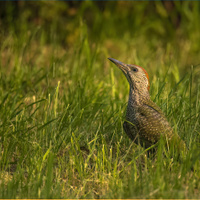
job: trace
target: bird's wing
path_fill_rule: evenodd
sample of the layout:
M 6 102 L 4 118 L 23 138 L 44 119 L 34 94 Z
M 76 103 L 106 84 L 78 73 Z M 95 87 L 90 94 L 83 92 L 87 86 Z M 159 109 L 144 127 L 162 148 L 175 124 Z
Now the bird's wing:
M 143 105 L 138 108 L 139 115 L 138 116 L 140 124 L 141 133 L 140 134 L 152 141 L 157 141 L 160 137 L 163 134 L 170 138 L 173 132 L 166 118 L 158 106 L 153 102 L 149 101 L 148 103 L 144 103 Z
M 149 133 L 142 136 L 153 142 L 157 140 L 161 135 L 165 136 L 167 143 L 169 143 L 170 146 L 174 146 L 178 151 L 181 150 L 186 150 L 187 152 L 187 147 L 185 143 L 180 137 L 177 133 L 174 133 L 166 118 L 158 106 L 152 102 L 153 103 L 151 103 L 147 105 L 145 104 L 139 108 L 140 117 L 144 119 L 140 120 L 141 133 Z
M 141 116 L 140 117 L 144 119 L 140 120 L 140 122 L 143 122 L 140 125 L 143 133 L 143 131 L 149 133 L 144 137 L 148 137 L 149 140 L 154 140 L 151 138 L 159 138 L 159 136 L 165 134 L 166 138 L 170 144 L 170 145 L 174 145 L 179 149 L 183 149 L 187 150 L 187 148 L 184 142 L 177 133 L 173 133 L 173 131 L 166 118 L 159 107 L 153 102 L 151 101 L 147 102 L 149 103 L 145 103 L 141 106 L 140 106 L 138 110 Z
M 150 100 L 151 101 L 146 102 L 145 100 L 144 102 L 143 106 L 144 105 L 152 109 L 157 112 L 157 113 L 162 115 L 163 117 L 164 115 L 162 111 L 159 107 L 160 106 L 157 106 L 154 102 Z

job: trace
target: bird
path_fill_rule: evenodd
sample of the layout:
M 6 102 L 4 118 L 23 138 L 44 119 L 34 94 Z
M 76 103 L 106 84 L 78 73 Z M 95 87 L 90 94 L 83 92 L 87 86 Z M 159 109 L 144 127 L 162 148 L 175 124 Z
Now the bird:
M 130 89 L 125 120 L 123 126 L 125 132 L 131 140 L 143 147 L 148 148 L 157 143 L 162 137 L 168 143 L 172 143 L 178 145 L 182 149 L 187 149 L 185 144 L 177 133 L 174 133 L 172 128 L 169 123 L 167 119 L 159 107 L 151 100 L 149 91 L 150 85 L 149 76 L 145 69 L 139 66 L 130 64 L 126 64 L 117 60 L 112 58 L 107 58 L 112 62 L 123 72 L 127 80 L 128 80 Z

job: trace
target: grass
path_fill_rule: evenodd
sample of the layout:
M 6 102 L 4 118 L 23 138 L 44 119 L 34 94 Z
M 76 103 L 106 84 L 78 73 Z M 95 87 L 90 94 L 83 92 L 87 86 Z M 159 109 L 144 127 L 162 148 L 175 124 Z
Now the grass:
M 200 109 L 199 54 L 200 30 L 198 25 L 200 2 L 175 2 L 174 13 L 170 14 L 166 11 L 161 2 L 154 2 L 154 6 L 144 2 L 105 2 L 102 9 L 97 4 L 89 1 L 80 5 L 74 4 L 70 7 L 64 2 L 59 2 L 58 6 L 54 8 L 54 2 L 39 7 L 41 2 L 25 4 L 18 4 L 20 13 L 16 19 L 11 14 L 15 7 L 13 3 L 8 2 L 5 11 L 7 16 L 0 21 L 2 27 L 7 23 L 5 30 L 1 29 L 0 68 L 0 146 L 1 150 L 0 159 L 0 198 L 199 198 L 200 194 L 200 152 L 199 148 L 200 140 L 200 126 L 199 117 Z M 186 143 L 189 149 L 187 154 L 181 162 L 176 159 L 177 151 L 173 152 L 173 157 L 169 157 L 170 151 L 163 155 L 163 145 L 161 141 L 155 155 L 148 157 L 146 151 L 129 140 L 123 130 L 123 123 L 129 89 L 127 81 L 119 69 L 107 60 L 109 56 L 124 62 L 143 66 L 150 75 L 151 87 L 150 91 L 152 99 L 161 107 L 174 129 Z M 180 26 L 176 28 L 170 21 L 175 20 L 178 10 L 181 18 Z M 66 18 L 58 14 L 66 11 L 70 14 Z M 36 18 L 34 13 L 36 7 L 41 11 Z M 131 11 L 136 12 L 136 18 Z M 65 21 L 69 24 L 64 27 Z

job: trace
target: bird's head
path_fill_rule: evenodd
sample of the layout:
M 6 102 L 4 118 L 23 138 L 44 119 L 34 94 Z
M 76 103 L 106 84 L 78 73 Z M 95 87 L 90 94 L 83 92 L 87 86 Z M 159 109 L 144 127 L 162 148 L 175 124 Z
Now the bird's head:
M 146 70 L 141 67 L 136 65 L 126 64 L 123 63 L 117 60 L 112 58 L 107 58 L 120 68 L 125 75 L 132 89 L 136 89 L 140 91 L 141 92 L 148 92 L 150 88 L 150 85 L 148 73 L 147 74 Z

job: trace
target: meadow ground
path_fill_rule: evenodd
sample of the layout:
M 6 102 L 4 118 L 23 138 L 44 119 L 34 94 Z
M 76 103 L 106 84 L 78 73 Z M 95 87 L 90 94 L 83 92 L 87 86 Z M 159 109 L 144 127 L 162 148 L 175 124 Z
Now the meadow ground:
M 85 2 L 25 2 L 1 2 L 0 11 L 0 141 L 0 198 L 200 198 L 200 192 L 200 94 L 200 28 L 199 24 L 200 14 L 200 2 L 180 1 L 170 2 L 93 2 L 89 1 Z M 170 157 L 168 150 L 163 154 L 164 145 L 160 144 L 156 153 L 148 157 L 145 149 L 132 143 L 123 131 L 123 123 L 129 91 L 128 83 L 119 69 L 109 62 L 108 57 L 112 57 L 126 63 L 139 65 L 145 68 L 149 74 L 151 83 L 150 93 L 153 101 L 159 105 L 169 120 L 173 128 L 185 142 L 189 149 L 181 163 L 177 158 L 176 150 Z

